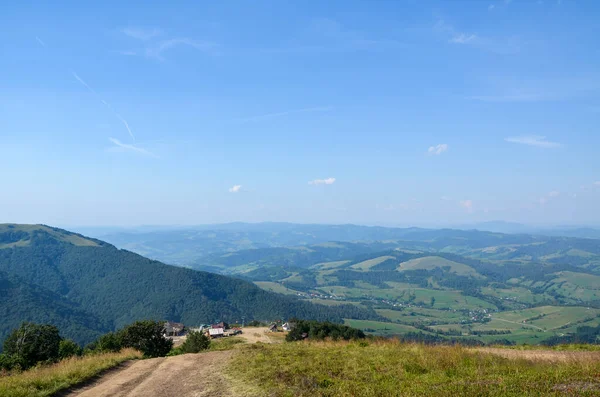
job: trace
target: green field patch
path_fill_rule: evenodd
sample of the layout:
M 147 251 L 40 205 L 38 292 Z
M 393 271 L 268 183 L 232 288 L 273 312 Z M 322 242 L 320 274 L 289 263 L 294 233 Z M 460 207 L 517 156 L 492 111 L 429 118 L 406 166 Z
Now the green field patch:
M 401 335 L 410 332 L 421 332 L 421 330 L 411 326 L 400 324 L 363 320 L 344 319 L 344 324 L 352 327 L 357 328 L 372 334 L 382 336 L 388 336 Z
M 443 322 L 445 323 L 458 322 L 466 317 L 461 313 L 452 311 L 431 309 L 415 307 L 406 307 L 401 310 L 385 309 L 376 309 L 377 314 L 387 318 L 391 321 L 405 323 L 414 323 L 416 320 L 427 324 Z
M 567 271 L 560 272 L 556 273 L 555 272 L 556 278 L 552 281 L 557 284 L 562 282 L 566 282 L 572 284 L 577 287 L 587 289 L 596 290 L 600 290 L 600 276 L 597 276 L 585 273 L 579 273 Z
M 397 269 L 398 271 L 415 270 L 431 270 L 437 268 L 444 268 L 449 267 L 449 271 L 458 275 L 477 277 L 483 277 L 473 268 L 467 265 L 452 261 L 440 257 L 432 256 L 414 259 L 401 263 Z
M 340 267 L 350 262 L 349 260 L 345 260 L 343 261 L 325 262 L 316 264 L 309 267 L 312 269 L 324 270 L 335 269 Z
M 368 260 L 352 265 L 351 268 L 360 270 L 365 271 L 367 271 L 374 266 L 375 266 L 389 259 L 395 259 L 394 257 L 390 256 L 383 256 L 379 257 Z
M 262 289 L 273 292 L 289 295 L 296 295 L 300 292 L 288 288 L 276 282 L 261 281 L 257 281 L 253 283 Z

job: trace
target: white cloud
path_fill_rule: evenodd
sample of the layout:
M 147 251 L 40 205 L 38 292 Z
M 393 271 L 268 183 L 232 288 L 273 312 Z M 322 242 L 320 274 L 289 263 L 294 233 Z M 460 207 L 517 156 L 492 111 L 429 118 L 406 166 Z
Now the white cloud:
M 321 179 L 316 179 L 308 182 L 309 185 L 331 185 L 336 182 L 336 178 L 329 177 L 331 178 Z
M 241 191 L 242 185 L 235 185 L 230 188 L 229 187 L 229 192 L 232 193 L 237 193 Z
M 453 36 L 449 41 L 449 42 L 457 44 L 467 44 L 477 39 L 477 35 L 473 34 L 470 34 L 460 33 L 458 34 Z
M 158 158 L 155 154 L 145 149 L 135 145 L 122 143 L 122 142 L 115 138 L 109 137 L 109 141 L 116 145 L 111 148 L 113 150 L 134 152 L 146 155 L 151 157 Z
M 46 47 L 46 46 L 45 42 L 41 40 L 37 35 L 35 38 L 38 43 L 44 47 Z
M 600 186 L 600 181 L 597 181 L 593 183 L 595 186 Z
M 551 197 L 556 197 L 560 196 L 560 192 L 558 191 L 552 191 L 548 193 L 548 196 Z
M 448 201 L 452 200 L 451 197 L 445 196 L 443 196 L 439 199 L 443 201 Z
M 495 5 L 494 4 L 490 4 L 488 7 L 488 11 L 489 9 L 490 11 L 494 9 L 495 7 Z
M 122 31 L 123 33 L 128 36 L 135 39 L 146 41 L 158 36 L 162 35 L 162 31 L 156 28 L 150 29 L 137 28 L 133 27 L 123 28 Z
M 473 201 L 469 199 L 467 200 L 463 200 L 459 202 L 460 206 L 467 210 L 468 212 L 472 212 L 473 208 Z
M 437 144 L 439 145 L 429 147 L 428 152 L 431 155 L 439 155 L 448 150 L 448 148 L 449 148 L 447 144 Z
M 506 142 L 522 144 L 532 146 L 543 148 L 557 148 L 562 146 L 561 144 L 556 142 L 548 141 L 545 136 L 533 135 L 528 135 L 524 136 L 510 137 L 504 139 Z
M 187 46 L 192 47 L 198 50 L 205 51 L 209 51 L 215 48 L 216 44 L 211 42 L 194 40 L 187 38 L 174 38 L 176 39 L 171 39 L 159 41 L 156 46 L 150 47 L 146 49 L 145 53 L 147 57 L 163 60 L 162 53 L 174 47 L 179 46 Z

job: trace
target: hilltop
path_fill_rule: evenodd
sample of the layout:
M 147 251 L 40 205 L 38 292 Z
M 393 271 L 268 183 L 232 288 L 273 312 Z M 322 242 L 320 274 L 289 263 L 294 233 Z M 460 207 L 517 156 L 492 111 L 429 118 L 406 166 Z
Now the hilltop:
M 0 311 L 3 320 L 0 326 L 0 340 L 23 320 L 56 324 L 69 337 L 81 343 L 87 343 L 99 334 L 116 329 L 139 319 L 165 319 L 192 324 L 208 323 L 218 320 L 233 322 L 252 319 L 267 320 L 284 317 L 296 317 L 340 321 L 347 316 L 366 319 L 379 317 L 375 312 L 351 305 L 332 307 L 318 305 L 266 291 L 247 281 L 210 273 L 166 265 L 125 250 L 120 250 L 110 244 L 67 231 L 43 225 L 26 225 L 0 224 Z

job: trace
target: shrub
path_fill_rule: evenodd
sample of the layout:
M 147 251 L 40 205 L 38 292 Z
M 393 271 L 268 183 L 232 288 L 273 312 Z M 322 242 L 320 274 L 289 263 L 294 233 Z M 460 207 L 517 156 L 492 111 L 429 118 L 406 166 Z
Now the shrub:
M 183 343 L 181 347 L 184 353 L 197 353 L 201 351 L 209 349 L 211 342 L 209 338 L 201 332 L 195 332 L 193 331 L 188 334 L 186 339 L 184 343 Z
M 20 357 L 12 355 L 4 354 L 0 354 L 0 372 L 5 371 L 19 370 L 25 367 L 23 361 Z
M 123 346 L 121 341 L 120 336 L 110 331 L 109 333 L 102 335 L 94 342 L 89 346 L 90 349 L 99 352 L 117 352 L 121 350 Z
M 147 320 L 136 322 L 122 329 L 118 334 L 122 347 L 131 347 L 140 351 L 144 354 L 144 357 L 160 357 L 165 356 L 170 352 L 174 342 L 163 335 L 164 327 L 164 322 Z
M 286 337 L 286 341 L 297 341 L 307 338 L 313 340 L 323 340 L 327 338 L 335 340 L 344 339 L 342 340 L 364 339 L 365 335 L 364 332 L 358 329 L 339 324 L 336 324 L 328 322 L 323 322 L 299 320 L 292 320 L 293 328 Z
M 73 356 L 77 356 L 81 355 L 82 351 L 79 345 L 75 342 L 69 339 L 64 339 L 60 341 L 59 348 L 59 359 L 63 359 L 68 358 Z
M 4 351 L 7 356 L 15 356 L 22 364 L 24 369 L 35 365 L 40 362 L 51 362 L 56 361 L 59 357 L 59 347 L 61 339 L 58 328 L 51 325 L 41 325 L 32 323 L 24 322 L 20 327 L 12 332 L 6 339 L 4 343 Z

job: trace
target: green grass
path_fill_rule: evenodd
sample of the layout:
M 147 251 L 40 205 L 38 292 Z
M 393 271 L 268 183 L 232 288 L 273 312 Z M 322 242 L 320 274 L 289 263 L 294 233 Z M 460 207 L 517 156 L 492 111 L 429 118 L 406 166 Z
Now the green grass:
M 508 351 L 513 358 L 504 358 L 497 355 L 457 346 L 429 346 L 401 343 L 394 341 L 370 342 L 303 342 L 272 345 L 245 345 L 237 358 L 227 367 L 227 373 L 234 382 L 234 387 L 240 387 L 238 394 L 251 390 L 257 395 L 286 396 L 486 396 L 597 395 L 600 391 L 600 360 L 592 357 L 573 362 L 544 362 L 535 351 Z M 558 358 L 565 352 L 556 352 Z
M 226 337 L 213 340 L 211 342 L 209 350 L 212 351 L 221 351 L 230 350 L 236 348 L 236 346 L 246 343 L 246 342 L 243 338 L 232 336 L 234 337 Z
M 450 272 L 465 276 L 483 277 L 473 268 L 464 264 L 455 262 L 440 257 L 432 256 L 425 257 L 414 259 L 401 263 L 398 269 L 399 271 L 412 270 L 417 270 L 421 269 L 426 270 L 431 270 L 437 268 L 450 267 Z
M 370 270 L 372 267 L 377 265 L 389 259 L 394 259 L 394 257 L 390 256 L 383 256 L 379 257 L 368 260 L 352 265 L 351 268 L 359 270 L 366 271 Z
M 374 330 L 374 332 L 367 332 L 379 336 L 395 336 L 403 334 L 409 332 L 422 332 L 422 331 L 414 327 L 408 325 L 375 321 L 363 320 L 344 319 L 344 324 L 354 328 L 361 329 L 361 330 L 370 329 Z
M 132 349 L 127 349 L 117 353 L 108 353 L 68 359 L 53 365 L 37 367 L 19 374 L 0 377 L 0 397 L 33 397 L 50 396 L 60 391 L 83 382 L 97 375 L 103 371 L 128 360 L 141 358 L 142 354 Z
M 273 292 L 289 295 L 297 295 L 298 291 L 293 290 L 286 287 L 278 283 L 274 282 L 261 281 L 257 281 L 253 283 L 262 289 Z

